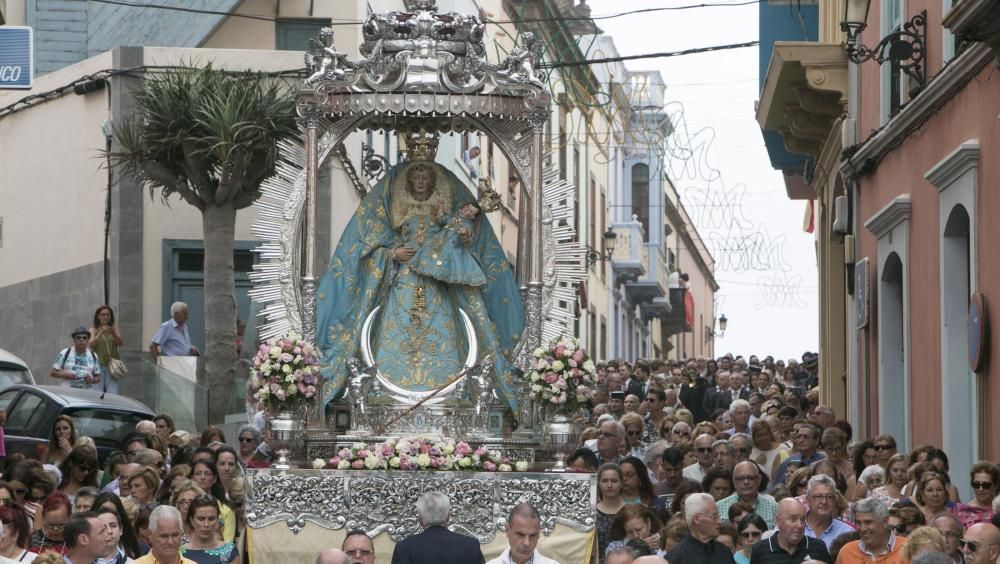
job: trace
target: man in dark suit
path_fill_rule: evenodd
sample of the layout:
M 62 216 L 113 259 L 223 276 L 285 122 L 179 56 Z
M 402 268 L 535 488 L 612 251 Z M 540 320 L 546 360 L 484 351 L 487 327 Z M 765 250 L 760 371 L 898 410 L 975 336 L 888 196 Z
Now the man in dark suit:
M 626 383 L 626 393 L 637 396 L 640 401 L 644 401 L 649 388 L 650 370 L 649 365 L 643 360 L 636 360 L 634 372 L 632 376 Z
M 420 523 L 424 530 L 403 540 L 395 546 L 391 560 L 392 564 L 483 564 L 485 560 L 478 541 L 471 537 L 450 531 L 446 528 L 450 515 L 450 500 L 446 495 L 440 492 L 433 491 L 422 494 L 416 502 L 416 509 Z

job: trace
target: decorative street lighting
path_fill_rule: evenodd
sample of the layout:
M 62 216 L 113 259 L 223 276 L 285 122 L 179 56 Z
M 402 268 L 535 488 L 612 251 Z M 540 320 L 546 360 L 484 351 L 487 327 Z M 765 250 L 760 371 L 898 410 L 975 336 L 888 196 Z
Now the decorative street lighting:
M 922 89 L 926 83 L 926 69 L 923 63 L 925 55 L 926 35 L 926 10 L 919 13 L 903 24 L 900 30 L 893 32 L 882 38 L 874 48 L 869 48 L 860 43 L 860 35 L 867 27 L 867 19 L 872 0 L 845 0 L 844 18 L 841 23 L 841 30 L 847 33 L 846 50 L 848 59 L 857 64 L 873 59 L 880 65 L 886 61 L 891 61 L 917 82 L 917 90 Z
M 611 260 L 616 244 L 617 234 L 613 229 L 609 228 L 603 235 L 603 242 L 604 254 L 601 253 L 589 245 L 587 246 L 586 265 L 587 267 L 599 261 L 602 262 Z
M 728 319 L 724 313 L 717 320 L 719 331 L 715 332 L 714 327 L 705 327 L 705 338 L 706 342 L 714 340 L 716 337 L 720 338 L 724 337 L 725 332 L 728 324 Z

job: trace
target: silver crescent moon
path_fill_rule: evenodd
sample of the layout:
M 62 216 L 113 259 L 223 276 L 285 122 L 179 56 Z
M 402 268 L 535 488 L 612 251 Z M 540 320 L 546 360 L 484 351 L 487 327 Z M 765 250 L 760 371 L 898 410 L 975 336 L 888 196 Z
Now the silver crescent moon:
M 416 391 L 403 388 L 393 383 L 383 376 L 376 365 L 371 345 L 371 333 L 375 318 L 382 306 L 376 306 L 368 315 L 363 323 L 361 337 L 361 350 L 364 363 L 369 367 L 374 367 L 374 375 L 381 386 L 396 400 L 407 403 L 416 403 L 430 395 L 434 391 Z M 473 325 L 469 317 L 463 309 L 459 308 L 459 314 L 466 333 L 469 349 L 465 361 L 464 370 L 468 371 L 476 365 L 478 353 L 478 344 Z M 445 400 L 450 392 L 466 377 L 464 375 L 447 386 L 434 398 L 424 404 L 435 404 Z

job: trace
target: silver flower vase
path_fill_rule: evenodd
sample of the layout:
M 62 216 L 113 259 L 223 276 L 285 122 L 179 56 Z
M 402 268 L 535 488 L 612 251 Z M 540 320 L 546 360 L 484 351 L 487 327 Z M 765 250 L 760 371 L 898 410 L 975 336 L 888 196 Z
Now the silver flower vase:
M 567 472 L 566 459 L 577 447 L 580 441 L 581 429 L 579 418 L 574 415 L 555 410 L 546 410 L 543 423 L 543 444 L 547 453 L 552 459 L 554 463 L 550 471 L 555 472 Z
M 287 470 L 291 468 L 291 445 L 302 437 L 305 427 L 305 419 L 303 415 L 292 411 L 275 411 L 270 413 L 267 425 L 268 436 L 275 446 L 277 458 L 271 467 L 280 470 Z

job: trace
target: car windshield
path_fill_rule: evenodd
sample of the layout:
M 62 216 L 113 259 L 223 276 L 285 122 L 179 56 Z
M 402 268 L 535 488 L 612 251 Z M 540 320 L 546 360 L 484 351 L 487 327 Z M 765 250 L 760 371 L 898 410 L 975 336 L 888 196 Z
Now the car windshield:
M 97 446 L 117 447 L 122 439 L 129 433 L 134 431 L 137 423 L 146 418 L 142 414 L 104 409 L 82 408 L 78 409 L 69 409 L 64 412 L 73 419 L 77 436 L 87 436 L 93 438 Z
M 6 367 L 0 367 L 0 390 L 16 384 L 31 384 L 31 381 L 26 370 Z

